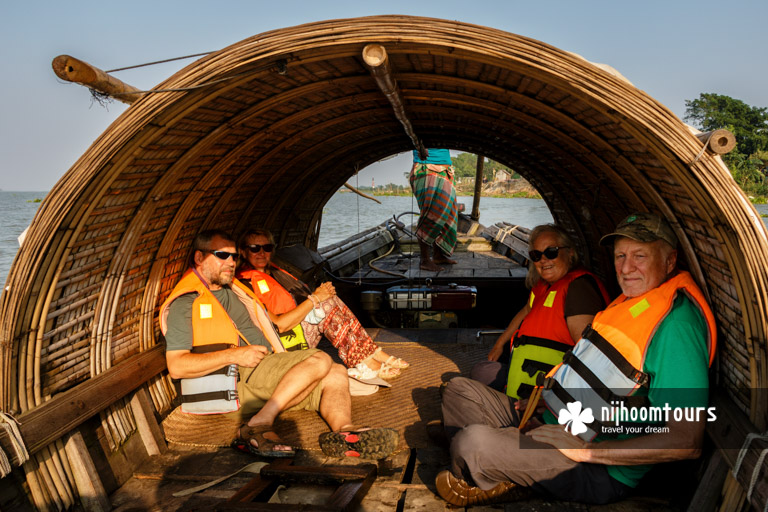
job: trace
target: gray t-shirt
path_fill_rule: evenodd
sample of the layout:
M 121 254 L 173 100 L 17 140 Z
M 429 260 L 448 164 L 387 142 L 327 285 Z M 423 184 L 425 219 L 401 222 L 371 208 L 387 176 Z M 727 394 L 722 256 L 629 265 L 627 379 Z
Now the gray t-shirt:
M 194 292 L 179 297 L 171 303 L 167 320 L 166 347 L 167 351 L 180 350 L 191 350 L 193 345 L 192 326 L 192 315 L 193 303 L 197 296 Z M 230 287 L 224 287 L 219 290 L 212 290 L 212 294 L 218 300 L 234 323 L 250 344 L 266 346 L 271 351 L 271 346 L 258 327 L 254 325 L 244 305 Z M 240 339 L 240 345 L 246 344 Z

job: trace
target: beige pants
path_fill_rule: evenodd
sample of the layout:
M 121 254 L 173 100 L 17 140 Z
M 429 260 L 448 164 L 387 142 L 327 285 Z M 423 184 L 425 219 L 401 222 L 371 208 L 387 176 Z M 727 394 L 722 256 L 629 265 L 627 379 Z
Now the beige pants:
M 310 349 L 268 354 L 256 368 L 239 367 L 240 379 L 238 386 L 238 391 L 241 408 L 237 411 L 227 414 L 241 417 L 241 420 L 246 421 L 265 405 L 284 376 L 290 369 L 320 351 L 317 349 Z M 287 410 L 319 410 L 322 388 L 322 381 L 302 401 Z

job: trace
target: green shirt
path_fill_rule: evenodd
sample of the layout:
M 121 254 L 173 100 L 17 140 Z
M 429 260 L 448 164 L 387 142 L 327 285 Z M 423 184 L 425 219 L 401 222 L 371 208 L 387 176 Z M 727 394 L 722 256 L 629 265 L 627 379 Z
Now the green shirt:
M 661 323 L 649 346 L 642 370 L 650 376 L 649 402 L 652 407 L 663 407 L 667 404 L 672 408 L 708 407 L 708 386 L 709 354 L 707 346 L 707 335 L 708 331 L 705 319 L 695 304 L 683 293 L 679 293 L 668 316 Z M 643 475 L 651 469 L 652 465 L 616 466 L 608 465 L 606 470 L 615 479 L 631 487 L 636 487 Z
M 191 350 L 193 345 L 192 324 L 192 315 L 193 303 L 197 296 L 194 292 L 180 296 L 169 305 L 169 311 L 167 320 L 166 345 L 166 351 L 181 350 Z M 211 291 L 214 296 L 221 304 L 242 334 L 250 344 L 266 346 L 271 351 L 271 346 L 258 327 L 254 325 L 244 304 L 240 301 L 235 293 L 228 287 L 224 287 L 218 290 Z M 244 344 L 241 338 L 240 345 Z
M 659 326 L 649 345 L 642 370 L 650 376 L 650 385 L 648 396 L 651 407 L 664 407 L 667 403 L 671 408 L 680 407 L 708 407 L 708 382 L 709 354 L 707 346 L 707 328 L 706 321 L 696 305 L 683 293 L 679 293 L 674 302 L 671 311 Z M 607 465 L 606 469 L 611 477 L 631 487 L 636 487 L 643 475 L 651 469 L 653 465 L 635 465 L 629 466 Z M 558 424 L 557 419 L 548 409 L 543 417 L 545 424 Z M 624 439 L 637 436 L 631 433 L 618 437 Z M 596 443 L 606 439 L 596 438 Z

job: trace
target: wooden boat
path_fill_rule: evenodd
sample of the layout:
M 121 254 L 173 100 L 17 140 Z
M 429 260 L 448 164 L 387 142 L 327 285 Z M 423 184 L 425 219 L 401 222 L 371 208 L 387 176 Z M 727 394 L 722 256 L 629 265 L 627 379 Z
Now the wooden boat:
M 459 22 L 396 15 L 320 22 L 263 33 L 201 58 L 147 92 L 95 77 L 131 105 L 80 158 L 46 197 L 14 262 L 0 302 L 1 409 L 20 420 L 18 437 L 7 431 L 0 442 L 13 470 L 0 482 L 0 507 L 18 510 L 165 508 L 256 508 L 256 504 L 223 502 L 246 495 L 241 476 L 192 498 L 174 498 L 165 493 L 220 474 L 243 463 L 232 450 L 168 440 L 176 402 L 175 386 L 166 373 L 157 310 L 180 276 L 195 233 L 214 226 L 237 233 L 260 224 L 278 234 L 280 246 L 299 244 L 316 249 L 323 205 L 356 170 L 394 153 L 422 147 L 446 147 L 488 156 L 517 170 L 541 193 L 555 220 L 572 234 L 585 261 L 615 289 L 610 255 L 597 241 L 630 211 L 649 210 L 663 214 L 681 240 L 681 258 L 711 301 L 721 337 L 714 378 L 720 421 L 708 428 L 710 450 L 702 468 L 704 480 L 691 499 L 691 510 L 764 508 L 768 492 L 760 455 L 766 441 L 745 434 L 764 431 L 768 425 L 767 376 L 768 237 L 761 220 L 716 153 L 729 144 L 727 134 L 695 134 L 668 110 L 611 69 L 526 37 Z M 430 489 L 430 469 L 446 461 L 420 441 L 420 427 L 436 410 L 438 383 L 460 372 L 485 350 L 472 329 L 375 329 L 370 330 L 379 341 L 425 362 L 367 406 L 373 420 L 402 421 L 403 450 L 379 464 L 375 482 L 365 468 L 353 478 L 337 468 L 325 472 L 358 482 L 327 499 L 336 500 L 367 489 L 372 511 L 443 506 Z M 310 437 L 320 427 L 310 419 L 290 416 L 296 435 Z M 492 299 L 524 300 L 524 293 L 498 289 Z M 302 467 L 329 464 L 307 449 Z M 58 72 L 75 73 L 77 64 L 64 58 Z M 478 279 L 469 276 L 458 284 L 472 286 Z M 248 489 L 267 487 L 263 479 Z

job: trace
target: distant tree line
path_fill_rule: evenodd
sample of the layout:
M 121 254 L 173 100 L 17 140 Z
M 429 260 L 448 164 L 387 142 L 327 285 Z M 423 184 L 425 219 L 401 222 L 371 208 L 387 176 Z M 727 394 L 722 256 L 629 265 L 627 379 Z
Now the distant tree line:
M 477 155 L 469 153 L 461 153 L 456 156 L 451 158 L 455 172 L 455 177 L 459 178 L 464 177 L 469 177 L 474 178 L 476 175 L 477 159 Z M 493 171 L 502 169 L 508 171 L 513 178 L 518 178 L 521 176 L 510 168 L 496 161 L 486 158 L 484 161 L 483 176 L 489 181 L 493 179 Z
M 768 181 L 766 177 L 768 170 L 768 109 L 750 106 L 740 100 L 728 96 L 711 93 L 701 93 L 698 99 L 686 100 L 685 119 L 704 132 L 722 128 L 729 130 L 734 134 L 737 144 L 735 149 L 722 157 L 735 180 L 745 192 L 760 202 L 765 202 L 768 197 Z

